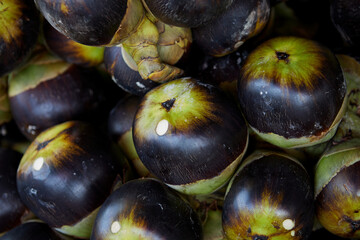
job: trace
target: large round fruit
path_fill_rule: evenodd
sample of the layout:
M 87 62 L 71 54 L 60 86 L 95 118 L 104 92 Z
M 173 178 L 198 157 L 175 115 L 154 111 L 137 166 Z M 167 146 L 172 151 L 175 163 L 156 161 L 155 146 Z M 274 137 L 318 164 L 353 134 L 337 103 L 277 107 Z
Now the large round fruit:
M 240 74 L 238 85 L 238 94 L 242 110 L 246 119 L 253 130 L 263 139 L 277 146 L 287 148 L 309 146 L 329 140 L 335 133 L 337 127 L 346 109 L 346 85 L 340 65 L 332 52 L 328 49 L 313 41 L 295 37 L 278 37 L 266 41 L 249 54 Z
M 135 116 L 133 128 L 133 137 L 136 150 L 141 160 L 151 173 L 170 186 L 180 191 L 190 194 L 204 194 L 213 192 L 226 183 L 235 170 L 247 148 L 248 132 L 246 124 L 237 106 L 212 85 L 202 83 L 197 80 L 189 78 L 182 78 L 164 84 L 150 91 L 145 95 Z

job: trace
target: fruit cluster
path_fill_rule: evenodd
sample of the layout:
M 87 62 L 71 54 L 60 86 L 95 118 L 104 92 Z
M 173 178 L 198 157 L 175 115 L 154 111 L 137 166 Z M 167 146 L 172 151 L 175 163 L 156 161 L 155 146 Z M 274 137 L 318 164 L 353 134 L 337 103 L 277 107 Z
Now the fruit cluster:
M 247 239 L 254 240 L 360 238 L 360 5 L 358 0 L 221 0 L 100 0 L 0 0 L 0 240 L 28 239 L 47 240 L 186 239 L 193 240 Z

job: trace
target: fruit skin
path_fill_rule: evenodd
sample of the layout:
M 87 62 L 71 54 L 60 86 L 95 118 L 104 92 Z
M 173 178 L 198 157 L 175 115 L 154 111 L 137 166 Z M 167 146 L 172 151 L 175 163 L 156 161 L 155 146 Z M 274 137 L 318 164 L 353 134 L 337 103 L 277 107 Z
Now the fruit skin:
M 223 213 L 222 217 L 223 229 L 227 239 L 266 239 L 307 239 L 312 231 L 314 215 L 314 198 L 312 181 L 309 175 L 305 169 L 299 162 L 288 155 L 279 152 L 258 150 L 247 157 L 229 183 L 223 207 Z M 286 226 L 286 222 L 291 222 L 290 226 Z
M 360 216 L 359 212 L 360 198 L 358 194 L 360 190 L 359 188 L 360 158 L 360 138 L 353 138 L 330 147 L 322 156 L 316 166 L 314 182 L 315 190 L 315 204 L 316 216 L 323 227 L 333 234 L 346 238 L 360 238 L 360 233 L 359 228 Z
M 0 202 L 0 234 L 5 232 L 20 224 L 22 220 L 21 218 L 26 214 L 28 210 L 21 200 L 19 195 L 17 191 L 16 182 L 16 174 L 18 166 L 22 156 L 20 153 L 13 150 L 2 147 L 0 149 L 0 191 L 1 195 Z
M 123 47 L 118 46 L 114 46 L 105 48 L 104 55 L 104 65 L 107 72 L 111 75 L 112 79 L 120 88 L 129 93 L 134 95 L 141 96 L 145 95 L 148 91 L 155 87 L 159 85 L 158 83 L 153 81 L 149 79 L 144 79 L 139 75 L 138 68 L 136 64 L 129 54 L 125 51 Z
M 45 20 L 43 23 L 43 34 L 46 46 L 49 50 L 51 52 L 58 56 L 68 63 L 73 63 L 85 67 L 91 67 L 99 65 L 103 62 L 104 52 L 104 47 L 90 46 L 79 43 L 67 37 L 58 31 L 54 28 Z
M 116 1 L 112 0 L 97 1 L 91 0 L 84 1 L 66 0 L 67 1 L 59 0 L 35 0 L 35 3 L 42 14 L 51 25 L 61 33 L 79 43 L 87 45 L 106 45 L 114 41 L 114 35 L 120 26 L 126 13 L 127 7 L 127 0 Z M 120 33 L 125 30 L 126 34 L 130 32 L 139 20 L 140 16 L 134 16 L 134 21 L 128 28 L 125 26 Z
M 133 180 L 124 184 L 109 196 L 100 209 L 96 219 L 91 237 L 91 240 L 135 239 L 191 239 L 193 240 L 202 239 L 202 229 L 200 220 L 193 209 L 175 192 L 159 181 L 151 178 Z M 121 224 L 119 229 L 113 228 L 115 222 Z
M 159 19 L 163 22 L 167 24 L 182 27 L 194 28 L 205 24 L 211 20 L 216 18 L 219 14 L 226 10 L 231 4 L 234 0 L 224 0 L 220 1 L 212 0 L 203 0 L 201 1 L 193 0 L 143 0 L 147 8 L 155 17 Z
M 249 0 L 251 1 L 234 0 L 229 8 L 218 16 L 217 18 L 203 26 L 193 29 L 194 40 L 203 51 L 206 54 L 218 57 L 226 55 L 238 49 L 244 42 L 258 34 L 263 30 L 270 18 L 270 5 L 269 0 Z
M 20 130 L 29 140 L 33 140 L 40 132 L 59 123 L 71 120 L 82 120 L 89 119 L 94 121 L 98 120 L 96 114 L 104 107 L 105 99 L 104 81 L 99 73 L 94 68 L 84 68 L 74 64 L 70 64 L 46 52 L 42 52 L 34 57 L 29 63 L 20 70 L 10 74 L 9 79 L 9 101 L 13 117 Z
M 0 77 L 4 76 L 19 66 L 26 61 L 33 49 L 38 39 L 40 28 L 40 15 L 35 6 L 34 2 L 31 0 L 13 0 L 9 1 L 1 1 L 0 10 Z
M 1 240 L 15 240 L 19 239 L 24 240 L 60 240 L 64 239 L 62 238 L 55 233 L 48 225 L 42 222 L 33 220 L 35 221 L 30 221 L 23 224 L 11 230 L 0 237 Z
M 90 237 L 91 227 L 97 210 L 104 201 L 111 191 L 117 175 L 120 171 L 110 149 L 109 139 L 92 125 L 84 122 L 74 121 L 69 121 L 50 128 L 42 132 L 31 144 L 27 149 L 20 163 L 17 173 L 17 188 L 21 198 L 28 208 L 39 218 L 60 232 L 78 237 L 86 238 Z M 79 228 L 78 232 L 73 230 Z
M 340 66 L 334 54 L 328 49 L 313 41 L 296 37 L 278 37 L 266 41 L 251 52 L 246 60 L 239 77 L 238 86 L 238 95 L 242 111 L 251 128 L 263 139 L 279 147 L 287 148 L 311 146 L 329 140 L 335 133 L 337 127 L 346 109 L 346 83 Z
M 136 150 L 141 160 L 151 173 L 170 186 L 182 192 L 190 194 L 204 194 L 212 192 L 221 187 L 230 177 L 241 160 L 247 148 L 248 138 L 247 126 L 237 106 L 212 85 L 202 83 L 196 79 L 188 78 L 182 78 L 164 84 L 148 92 L 142 100 L 135 116 L 133 127 L 133 137 Z M 160 133 L 156 130 L 160 122 L 167 122 L 168 126 L 165 132 Z

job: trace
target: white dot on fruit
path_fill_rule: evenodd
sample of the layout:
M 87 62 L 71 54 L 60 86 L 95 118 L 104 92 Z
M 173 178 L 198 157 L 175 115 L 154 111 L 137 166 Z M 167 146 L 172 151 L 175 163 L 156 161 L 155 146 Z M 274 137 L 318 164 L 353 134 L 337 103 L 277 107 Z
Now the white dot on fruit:
M 290 219 L 285 219 L 287 220 L 284 220 L 282 224 L 283 226 L 286 230 L 290 230 L 294 228 L 295 227 L 295 223 L 294 221 Z
M 169 126 L 169 122 L 166 120 L 164 119 L 162 120 L 157 124 L 156 129 L 156 133 L 160 136 L 164 135 L 167 131 Z
M 33 169 L 37 171 L 39 171 L 42 167 L 44 163 L 44 158 L 42 157 L 40 157 L 36 159 L 33 164 Z
M 121 227 L 120 223 L 118 221 L 114 221 L 111 225 L 111 232 L 115 234 L 116 233 L 120 231 Z

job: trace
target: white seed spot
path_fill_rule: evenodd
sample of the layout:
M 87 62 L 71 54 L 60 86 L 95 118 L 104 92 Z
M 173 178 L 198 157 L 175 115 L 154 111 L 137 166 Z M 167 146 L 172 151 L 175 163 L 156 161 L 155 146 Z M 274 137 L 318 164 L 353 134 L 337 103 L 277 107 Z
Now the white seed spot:
M 136 84 L 139 88 L 145 88 L 145 85 L 137 81 Z
M 114 221 L 111 225 L 111 232 L 114 234 L 119 232 L 121 228 L 121 226 L 119 222 L 118 221 Z
M 292 238 L 293 237 L 295 236 L 295 230 L 292 230 L 290 234 L 291 234 Z
M 169 126 L 169 122 L 165 119 L 161 120 L 157 125 L 156 129 L 156 133 L 160 136 L 164 135 L 167 131 Z
M 294 221 L 291 219 L 287 219 L 285 220 L 284 220 L 282 224 L 283 226 L 286 230 L 290 230 L 294 228 L 295 226 L 295 221 Z
M 44 158 L 42 157 L 40 157 L 36 159 L 33 163 L 33 169 L 37 171 L 39 171 L 42 167 L 44 163 Z

